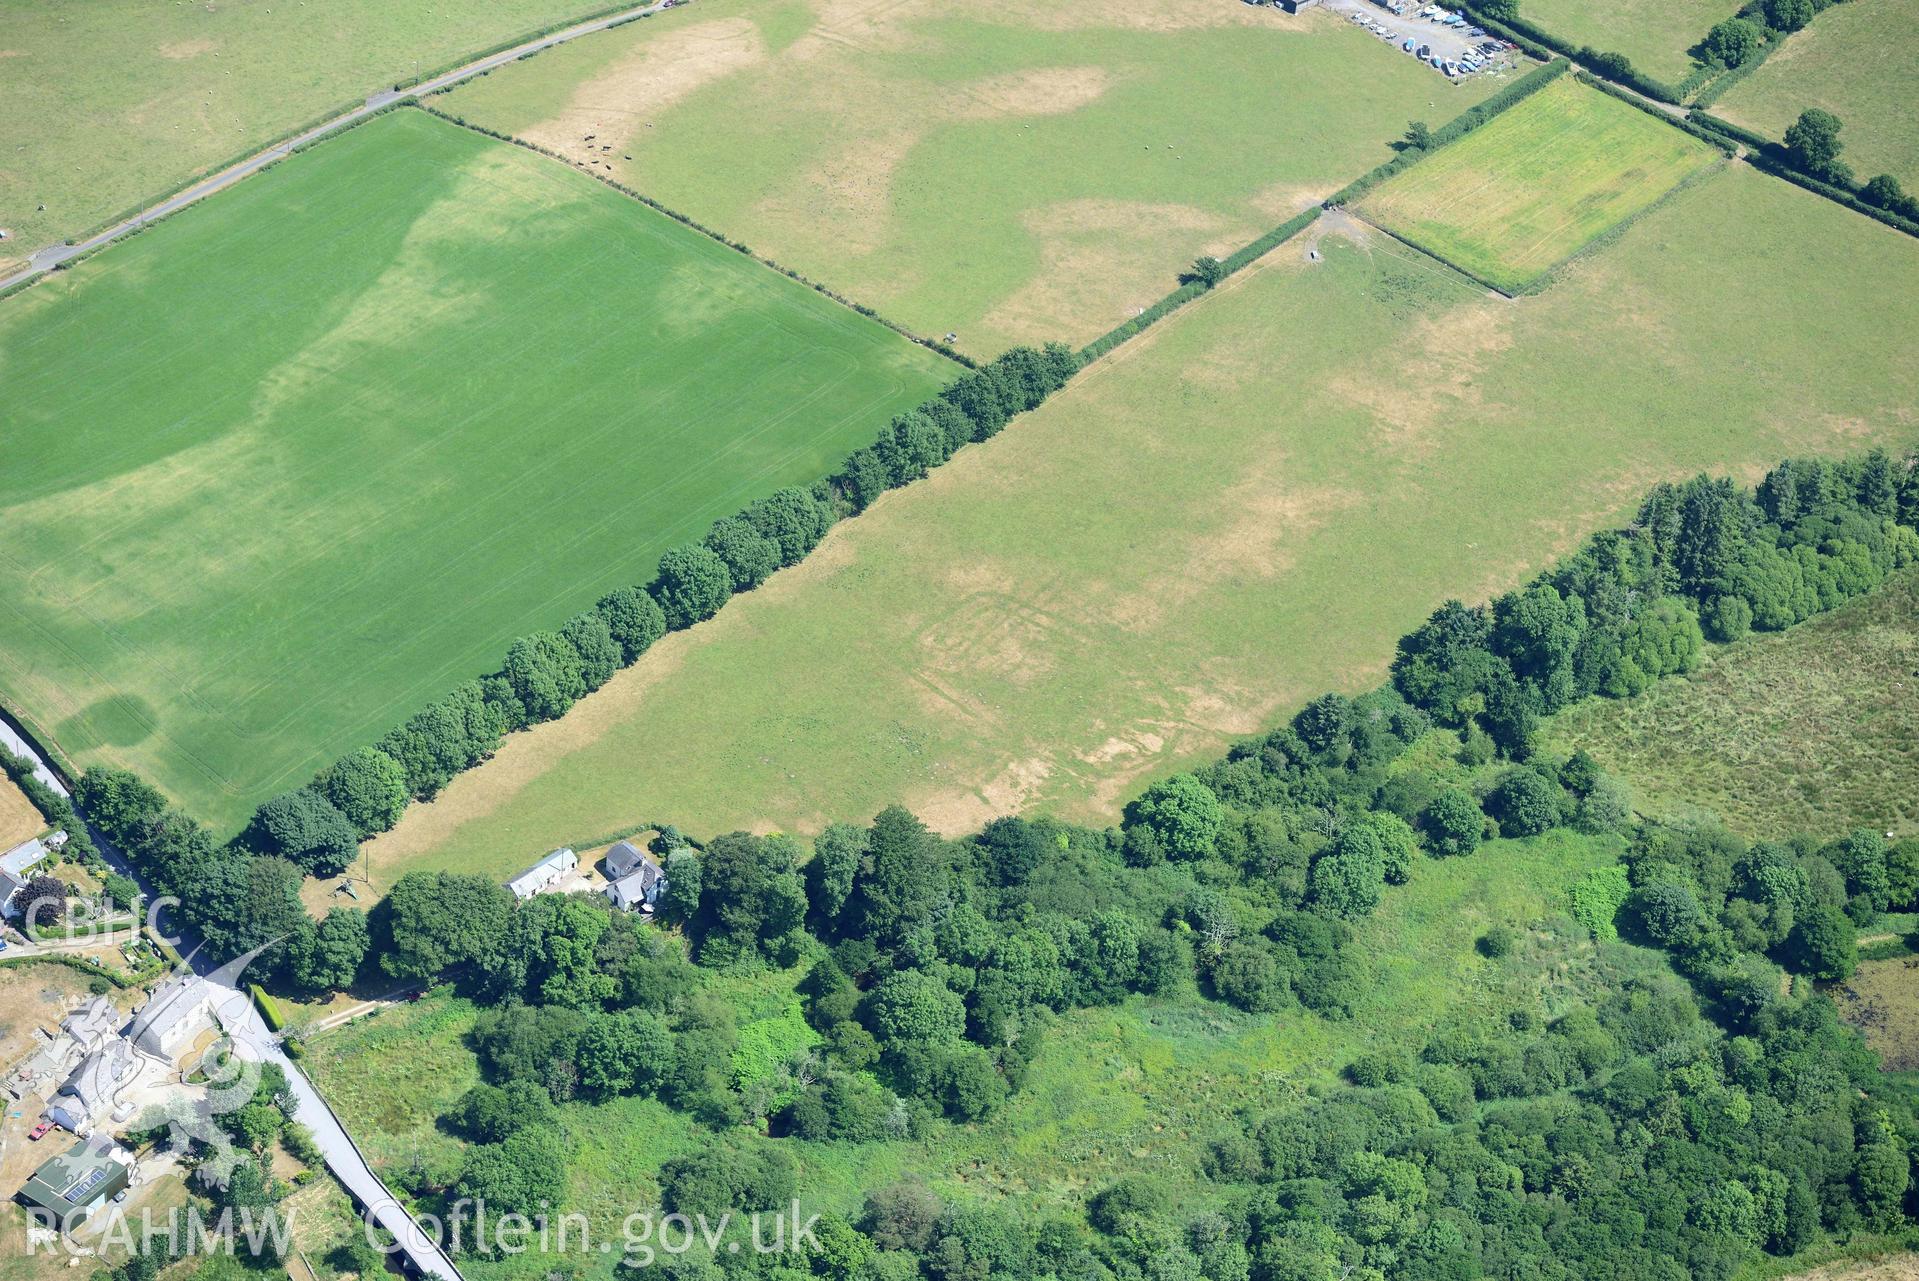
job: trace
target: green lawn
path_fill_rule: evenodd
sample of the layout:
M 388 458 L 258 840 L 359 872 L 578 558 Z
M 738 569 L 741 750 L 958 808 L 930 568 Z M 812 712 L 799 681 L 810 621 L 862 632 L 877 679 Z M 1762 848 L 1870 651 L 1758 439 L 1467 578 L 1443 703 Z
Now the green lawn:
M 1362 200 L 1358 210 L 1370 221 L 1505 291 L 1521 289 L 1620 223 L 1644 211 L 1692 175 L 1721 159 L 1715 148 L 1567 75 L 1385 183 Z
M 1409 120 L 1447 121 L 1494 87 L 1490 76 L 1455 85 L 1328 12 L 1288 16 L 1271 7 L 1161 0 L 1102 6 L 1062 5 L 1051 0 L 901 0 L 881 5 L 810 7 L 797 0 L 704 0 L 670 22 L 639 23 L 500 70 L 438 101 L 447 110 L 532 140 L 592 166 L 927 335 L 956 332 L 962 349 L 987 356 L 1016 341 L 1088 341 L 1161 296 L 1197 254 L 1235 249 L 1385 159 Z
M 434 0 L 430 6 L 373 0 L 284 0 L 280 3 L 177 3 L 164 0 L 88 0 L 84 3 L 0 0 L 0 119 L 8 123 L 0 156 L 0 226 L 12 234 L 0 247 L 0 275 L 42 246 L 76 236 L 317 116 L 407 78 L 553 23 L 603 7 L 592 0 Z
M 1502 300 L 1374 232 L 1361 247 L 1321 226 L 1319 263 L 1297 242 L 1100 362 L 1035 413 L 833 532 L 812 558 L 701 626 L 670 638 L 566 718 L 521 736 L 370 847 L 376 884 L 414 866 L 511 873 L 541 851 L 647 821 L 673 821 L 700 836 L 745 827 L 809 830 L 901 800 L 950 833 L 1016 809 L 1108 824 L 1147 781 L 1209 759 L 1330 687 L 1357 693 L 1382 679 L 1395 641 L 1449 596 L 1484 601 L 1633 511 L 1651 483 L 1712 468 L 1752 479 L 1785 454 L 1914 444 L 1919 372 L 1905 350 L 1919 312 L 1919 243 L 1790 185 L 1735 165 L 1685 189 L 1535 297 Z
M 1753 838 L 1778 838 L 1801 832 L 1829 838 L 1861 825 L 1904 833 L 1919 832 L 1919 572 L 1908 572 L 1876 593 L 1780 634 L 1752 636 L 1730 648 L 1711 650 L 1708 664 L 1687 679 L 1668 681 L 1631 702 L 1594 701 L 1564 712 L 1549 726 L 1548 739 L 1564 751 L 1583 746 L 1629 782 L 1641 812 L 1680 819 L 1708 811 Z
M 0 306 L 8 463 L 0 472 L 0 691 L 75 760 L 130 764 L 216 827 L 233 828 L 256 803 L 385 730 L 456 683 L 494 668 L 518 633 L 559 624 L 612 586 L 650 579 L 659 552 L 778 485 L 809 482 L 947 379 L 954 366 L 878 325 L 563 166 L 408 109 L 373 120 Z
M 1714 24 L 1733 15 L 1740 6 L 1733 0 L 1617 0 L 1610 4 L 1595 0 L 1524 0 L 1521 12 L 1527 20 L 1570 43 L 1627 55 L 1636 69 L 1675 85 L 1693 66 L 1688 50 L 1697 44 Z
M 1848 0 L 1820 14 L 1811 25 L 1790 37 L 1760 68 L 1731 89 L 1711 109 L 1716 114 L 1777 139 L 1804 109 L 1817 107 L 1836 113 L 1843 122 L 1844 159 L 1862 182 L 1882 173 L 1891 173 L 1909 190 L 1919 189 L 1919 116 L 1911 109 L 1914 78 L 1919 72 L 1919 0 Z

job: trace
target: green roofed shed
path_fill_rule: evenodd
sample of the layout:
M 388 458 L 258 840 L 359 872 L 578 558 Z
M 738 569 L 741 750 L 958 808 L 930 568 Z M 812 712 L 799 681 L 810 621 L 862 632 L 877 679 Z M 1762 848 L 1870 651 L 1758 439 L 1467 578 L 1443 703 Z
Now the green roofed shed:
M 85 1222 L 98 1207 L 129 1187 L 131 1174 L 127 1152 L 109 1138 L 99 1136 L 79 1142 L 40 1165 L 16 1196 L 22 1204 L 67 1227 Z

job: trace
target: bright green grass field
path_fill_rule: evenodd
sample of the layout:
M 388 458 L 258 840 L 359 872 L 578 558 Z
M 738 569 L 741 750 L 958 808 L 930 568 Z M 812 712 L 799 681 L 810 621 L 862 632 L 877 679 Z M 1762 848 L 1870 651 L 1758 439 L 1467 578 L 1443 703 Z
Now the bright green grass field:
M 1329 13 L 1287 14 L 1221 0 L 1136 0 L 1120 5 L 1071 5 L 1052 0 L 921 0 L 808 6 L 796 0 L 702 0 L 689 11 L 590 38 L 490 74 L 439 101 L 444 109 L 568 154 L 923 333 L 957 333 L 960 348 L 984 357 L 1016 342 L 1087 342 L 1164 294 L 1196 255 L 1233 250 L 1384 160 L 1411 118 L 1442 123 L 1495 87 L 1491 76 L 1456 85 Z
M 1800 832 L 1831 838 L 1861 825 L 1904 833 L 1919 831 L 1919 572 L 1909 571 L 1877 592 L 1781 634 L 1754 635 L 1729 648 L 1709 650 L 1709 662 L 1687 679 L 1669 681 L 1630 702 L 1596 700 L 1565 711 L 1550 724 L 1546 737 L 1562 751 L 1582 746 L 1629 782 L 1641 813 L 1684 819 L 1707 811 L 1751 838 L 1780 838 Z
M 1659 955 L 1622 944 L 1596 946 L 1564 918 L 1567 890 L 1587 869 L 1616 861 L 1621 843 L 1560 830 L 1535 839 L 1491 842 L 1467 859 L 1418 862 L 1409 884 L 1389 888 L 1376 915 L 1355 926 L 1373 973 L 1352 1019 L 1329 1020 L 1298 1009 L 1274 1016 L 1246 1014 L 1192 992 L 1068 1014 L 1054 1027 L 1023 1088 L 1006 1108 L 981 1125 L 935 1124 L 924 1139 L 860 1144 L 778 1142 L 800 1162 L 799 1189 L 807 1210 L 857 1215 L 866 1192 L 902 1177 L 919 1177 L 947 1198 L 994 1203 L 1005 1197 L 1030 1217 L 1065 1210 L 1121 1174 L 1150 1172 L 1173 1192 L 1181 1219 L 1217 1198 L 1198 1168 L 1207 1140 L 1231 1129 L 1236 1109 L 1267 1110 L 1301 1099 L 1310 1088 L 1337 1088 L 1339 1069 L 1367 1047 L 1416 1046 L 1436 1027 L 1499 1020 L 1518 1007 L 1553 1016 L 1590 1000 L 1607 974 L 1665 968 Z M 305 1065 L 377 1167 L 391 1171 L 417 1165 L 443 1178 L 456 1169 L 462 1143 L 433 1123 L 477 1078 L 477 1065 L 461 1040 L 474 1011 L 464 1000 L 439 995 L 314 1038 Z M 569 1209 L 587 1213 L 597 1235 L 657 1201 L 660 1166 L 713 1140 L 685 1116 L 652 1099 L 568 1105 L 563 1120 L 571 1163 Z M 747 1034 L 774 1018 L 806 971 L 744 977 L 708 976 Z M 1511 956 L 1494 963 L 1476 953 L 1475 940 L 1496 923 L 1520 929 L 1523 941 Z M 473 1261 L 472 1274 L 486 1278 L 537 1275 L 553 1263 L 530 1258 L 496 1264 Z M 741 1141 L 769 1142 L 743 1129 Z
M 1504 300 L 1363 226 L 1359 246 L 1320 223 L 1319 263 L 1298 240 L 1090 368 L 1036 412 L 835 530 L 812 557 L 699 627 L 670 638 L 564 719 L 521 736 L 370 846 L 376 885 L 413 866 L 509 874 L 545 850 L 647 821 L 672 821 L 701 836 L 742 827 L 814 831 L 832 819 L 864 819 L 898 799 L 948 833 L 973 831 L 997 813 L 1046 811 L 1099 826 L 1150 781 L 1208 759 L 1329 689 L 1358 693 L 1383 679 L 1395 642 L 1449 596 L 1478 602 L 1526 579 L 1596 530 L 1629 518 L 1652 483 L 1709 469 L 1754 479 L 1783 455 L 1915 444 L 1919 373 L 1905 350 L 1919 314 L 1919 242 L 1747 167 L 1732 166 L 1686 188 L 1535 296 Z
M 1892 173 L 1909 191 L 1919 187 L 1919 114 L 1914 111 L 1915 77 L 1919 77 L 1919 0 L 1848 0 L 1827 10 L 1713 105 L 1713 113 L 1778 139 L 1804 109 L 1818 107 L 1834 113 L 1844 122 L 1842 156 L 1862 182 L 1882 173 Z
M 953 365 L 885 328 L 551 160 L 407 109 L 375 119 L 0 306 L 6 464 L 0 471 L 0 692 L 78 761 L 129 764 L 216 827 L 233 828 L 256 803 L 385 730 L 458 682 L 494 668 L 515 635 L 560 623 L 612 586 L 650 579 L 659 552 L 775 487 L 811 481 L 948 378 Z
M 1680 183 L 1722 158 L 1715 148 L 1567 75 L 1383 184 L 1360 202 L 1359 210 L 1367 219 L 1503 290 L 1523 288 L 1604 233 L 1658 201 Z
M 0 226 L 12 234 L 0 247 L 0 272 L 46 244 L 72 238 L 317 116 L 420 72 L 430 72 L 465 55 L 602 6 L 593 0 L 431 0 L 428 4 L 370 0 L 258 0 L 187 3 L 176 0 L 87 0 L 83 3 L 0 0 L 0 205 Z
M 1576 46 L 1582 45 L 1626 55 L 1637 69 L 1673 85 L 1682 79 L 1694 65 L 1687 51 L 1699 42 L 1716 22 L 1734 15 L 1740 5 L 1730 0 L 1523 0 L 1521 14 L 1530 22 Z

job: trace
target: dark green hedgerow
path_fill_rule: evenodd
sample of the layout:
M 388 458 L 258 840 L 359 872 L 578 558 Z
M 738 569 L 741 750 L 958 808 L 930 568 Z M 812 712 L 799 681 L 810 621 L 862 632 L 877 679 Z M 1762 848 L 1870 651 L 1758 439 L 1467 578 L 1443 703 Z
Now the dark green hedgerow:
M 1484 13 L 1470 0 L 1462 0 L 1457 6 L 1478 25 L 1512 40 L 1534 56 L 1544 56 L 1534 50 L 1542 47 L 1659 100 L 1675 104 L 1683 101 L 1677 88 L 1640 72 L 1622 55 L 1585 46 L 1576 46 L 1514 14 L 1503 18 L 1494 18 Z
M 1654 106 L 1641 97 L 1581 69 L 1576 75 L 1580 82 L 1630 105 L 1659 121 L 1673 126 L 1713 146 L 1728 156 L 1735 154 L 1737 149 L 1727 138 L 1701 126 L 1689 118 L 1677 117 Z
M 1233 253 L 1220 263 L 1219 276 L 1212 284 L 1190 279 L 1140 313 L 1081 349 L 1079 358 L 1082 364 L 1099 358 L 1181 307 L 1206 293 L 1226 277 L 1243 269 L 1291 238 L 1316 220 L 1322 210 L 1316 206 L 1304 211 Z
M 1695 128 L 1744 145 L 1749 149 L 1748 161 L 1762 171 L 1783 179 L 1911 236 L 1919 237 L 1919 222 L 1864 199 L 1865 186 L 1848 187 L 1824 180 L 1806 172 L 1795 163 L 1791 151 L 1779 142 L 1703 111 L 1695 110 L 1688 113 L 1686 121 Z

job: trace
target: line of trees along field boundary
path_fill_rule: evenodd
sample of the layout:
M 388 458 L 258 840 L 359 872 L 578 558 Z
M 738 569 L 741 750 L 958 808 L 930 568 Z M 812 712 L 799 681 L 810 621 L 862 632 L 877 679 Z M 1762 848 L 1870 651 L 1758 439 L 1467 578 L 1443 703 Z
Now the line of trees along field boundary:
M 264 801 L 237 841 L 257 856 L 282 857 L 315 876 L 336 875 L 348 866 L 358 842 L 393 826 L 412 800 L 430 800 L 456 775 L 490 756 L 504 734 L 555 718 L 644 653 L 663 634 L 712 618 L 731 595 L 757 587 L 774 572 L 803 558 L 837 520 L 862 512 L 885 491 L 921 478 L 966 444 L 987 440 L 1018 414 L 1035 409 L 1088 360 L 1132 336 L 1295 235 L 1319 215 L 1314 207 L 1230 255 L 1212 280 L 1187 284 L 1078 354 L 1058 345 L 1013 348 L 982 367 L 974 367 L 939 395 L 891 421 L 872 445 L 852 453 L 840 471 L 805 488 L 789 487 L 715 523 L 703 542 L 668 550 L 652 583 L 618 590 L 553 631 L 533 632 L 512 644 L 499 671 L 461 686 L 370 746 L 353 750 L 302 787 Z M 1463 135 L 1568 70 L 1563 60 L 1538 69 L 1445 125 L 1435 135 L 1437 146 Z M 611 178 L 591 174 L 612 189 L 868 316 L 875 314 Z M 450 124 L 581 169 L 556 152 L 422 104 L 420 109 Z
M 1409 145 L 1396 155 L 1348 184 L 1323 202 L 1325 209 L 1337 208 L 1357 200 L 1388 179 L 1418 163 L 1433 152 L 1463 137 L 1555 81 L 1572 69 L 1572 63 L 1564 59 L 1552 59 L 1477 103 L 1431 133 L 1425 148 Z
M 1780 142 L 1696 108 L 1688 113 L 1687 120 L 1692 126 L 1748 148 L 1748 162 L 1761 171 L 1782 179 L 1911 236 L 1919 237 L 1919 220 L 1895 209 L 1872 203 L 1866 196 L 1872 184 L 1841 184 L 1818 177 L 1797 163 L 1790 148 Z M 1908 209 L 1919 210 L 1919 201 L 1904 195 L 1903 202 Z
M 1638 70 L 1625 55 L 1573 43 L 1521 16 L 1521 0 L 1459 0 L 1457 7 L 1479 25 L 1541 59 L 1556 52 L 1592 72 L 1671 106 L 1709 102 L 1750 72 L 1821 11 L 1845 0 L 1752 0 L 1702 36 L 1695 48 L 1705 54 L 1679 83 L 1671 84 Z M 1722 32 L 1734 24 L 1740 24 L 1725 40 L 1731 60 L 1717 51 Z
M 289 901 L 302 922 L 296 891 L 303 875 L 332 876 L 348 867 L 360 841 L 391 827 L 412 801 L 431 799 L 453 777 L 490 756 L 505 733 L 557 717 L 647 650 L 660 635 L 710 618 L 730 597 L 804 557 L 836 521 L 860 513 L 887 490 L 918 480 L 965 445 L 996 435 L 1012 417 L 1036 407 L 1086 363 L 1201 294 L 1228 273 L 1242 269 L 1313 222 L 1320 208 L 1305 211 L 1215 265 L 1217 275 L 1184 284 L 1155 306 L 1077 354 L 1055 343 L 1041 350 L 1020 346 L 967 373 L 917 409 L 894 417 L 871 445 L 852 453 L 840 470 L 805 487 L 787 487 L 714 524 L 702 542 L 668 550 L 652 583 L 616 589 L 554 630 L 531 633 L 512 644 L 499 670 L 462 684 L 371 745 L 352 750 L 303 786 L 263 802 L 229 851 L 274 883 L 254 890 L 266 901 Z M 1572 69 L 1556 58 L 1436 130 L 1427 149 L 1409 148 L 1325 202 L 1332 208 L 1467 133 Z M 235 949 L 257 932 L 210 913 L 200 931 Z M 751 251 L 604 177 L 607 184 L 751 257 Z M 565 161 L 561 156 L 422 106 L 449 123 Z M 172 810 L 169 821 L 189 844 L 213 840 L 188 816 Z M 163 794 L 138 783 L 161 808 L 167 809 Z M 384 110 L 420 104 L 401 99 Z
M 1580 65 L 1582 82 L 1607 92 L 1692 135 L 1724 148 L 1730 143 L 1743 144 L 1757 154 L 1749 157 L 1755 167 L 1907 234 L 1919 237 L 1919 199 L 1902 191 L 1891 175 L 1881 175 L 1865 183 L 1854 182 L 1848 172 L 1821 176 L 1797 161 L 1787 145 L 1706 113 L 1705 109 L 1730 87 L 1749 74 L 1822 11 L 1847 0 L 1802 0 L 1796 25 L 1785 30 L 1773 25 L 1772 7 L 1793 8 L 1796 0 L 1754 0 L 1714 30 L 1714 35 L 1729 23 L 1743 23 L 1753 28 L 1753 49 L 1738 64 L 1721 68 L 1703 64 L 1677 89 L 1636 73 L 1624 57 L 1584 48 L 1576 49 L 1517 17 L 1508 3 L 1490 11 L 1483 0 L 1463 0 L 1458 7 L 1483 26 L 1537 57 L 1555 51 Z M 1710 84 L 1693 99 L 1693 107 L 1683 117 L 1651 107 L 1645 98 L 1680 106 L 1698 84 L 1710 79 Z
M 1919 563 L 1919 454 L 1899 461 L 1877 450 L 1840 463 L 1788 459 L 1751 491 L 1708 477 L 1654 488 L 1631 527 L 1594 536 L 1584 549 L 1488 607 L 1449 602 L 1399 644 L 1383 717 L 1403 706 L 1412 726 L 1435 723 L 1455 728 L 1475 760 L 1531 758 L 1541 718 L 1585 696 L 1628 697 L 1695 666 L 1707 641 L 1729 643 L 1755 630 L 1782 630 L 1877 588 L 1891 572 Z M 227 846 L 129 771 L 95 766 L 79 780 L 74 800 L 161 893 L 184 893 L 186 921 L 218 954 L 234 954 L 283 935 L 318 956 L 295 984 L 318 988 L 315 975 L 350 980 L 370 946 L 366 918 L 356 909 L 337 909 L 316 927 L 298 898 L 306 873 L 334 874 L 346 865 L 361 838 L 398 818 L 414 790 L 431 791 L 471 763 L 463 753 L 489 751 L 518 715 L 545 717 L 611 674 L 628 649 L 636 656 L 669 627 L 696 622 L 702 581 L 712 610 L 724 602 L 739 548 L 723 540 L 734 561 L 707 545 L 679 550 L 711 576 L 667 559 L 652 589 L 620 588 L 560 630 L 517 641 L 502 671 L 460 687 L 370 748 L 356 749 L 306 787 L 264 803 L 247 832 Z M 768 519 L 798 559 L 814 529 L 803 524 L 812 494 L 794 488 L 765 499 L 742 524 Z M 1330 694 L 1307 706 L 1288 733 L 1316 741 L 1315 724 L 1351 724 L 1354 701 Z M 1127 820 L 1181 810 L 1167 798 L 1192 789 L 1177 781 L 1151 788 Z M 911 455 L 912 418 L 935 422 L 932 412 L 901 415 L 887 452 Z M 858 482 L 844 472 L 822 487 L 829 500 L 856 502 Z M 1167 817 L 1146 823 L 1161 842 L 1183 841 Z M 351 966 L 326 967 L 322 942 L 353 958 Z M 311 937 L 346 912 L 330 941 Z M 988 382 L 997 371 L 990 366 L 968 378 Z M 1230 752 L 1220 769 L 1258 748 Z M 589 656 L 599 664 L 589 675 L 577 670 Z M 1233 790 L 1215 778 L 1206 793 Z M 1203 811 L 1215 801 L 1191 793 Z

